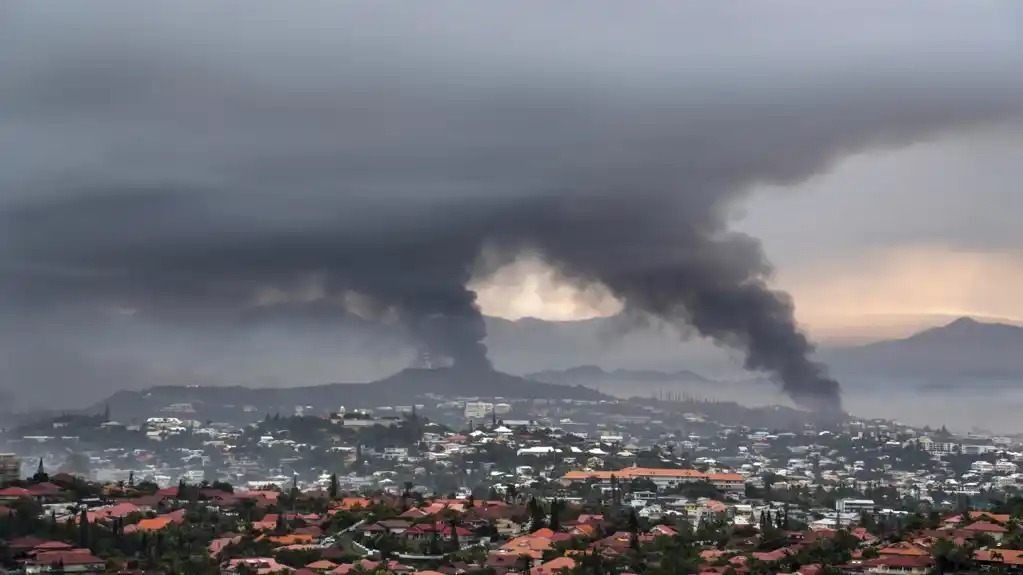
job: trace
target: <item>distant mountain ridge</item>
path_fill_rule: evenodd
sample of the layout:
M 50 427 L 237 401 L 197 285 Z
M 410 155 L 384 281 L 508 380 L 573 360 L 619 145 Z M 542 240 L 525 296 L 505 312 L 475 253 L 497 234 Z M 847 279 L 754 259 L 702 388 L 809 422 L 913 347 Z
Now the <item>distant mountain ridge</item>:
M 561 370 L 547 370 L 526 375 L 525 377 L 538 381 L 561 384 L 585 385 L 591 383 L 610 382 L 608 381 L 661 383 L 684 382 L 714 383 L 714 381 L 692 371 L 687 370 L 669 371 L 625 369 L 617 369 L 608 371 L 596 365 L 583 365 Z
M 903 379 L 924 384 L 946 385 L 949 381 L 955 389 L 970 383 L 983 386 L 1023 384 L 1023 327 L 999 321 L 983 321 L 968 317 L 962 317 L 939 326 L 925 329 L 904 338 L 883 340 L 859 345 L 822 347 L 815 356 L 841 381 L 867 379 Z M 703 372 L 709 364 L 704 361 L 716 352 L 703 348 L 694 353 L 693 342 L 682 343 L 669 334 L 638 334 L 635 349 L 642 349 L 642 354 L 615 355 L 627 344 L 623 344 L 599 360 L 604 365 L 649 365 L 652 369 L 605 369 L 586 361 L 567 369 L 535 369 L 525 377 L 551 383 L 580 385 L 618 381 L 649 382 L 715 382 L 697 372 L 663 367 L 684 362 Z M 565 353 L 566 357 L 585 359 L 594 355 L 593 348 L 583 348 L 578 341 L 597 341 L 596 333 L 607 333 L 616 330 L 613 318 L 583 322 L 545 322 L 534 319 L 505 323 L 498 330 L 504 347 L 516 349 L 516 340 L 526 339 L 531 347 L 578 350 L 578 353 Z
M 893 377 L 1007 379 L 1019 379 L 1023 384 L 1023 327 L 1002 323 L 987 323 L 964 317 L 945 325 L 924 330 L 905 338 L 881 341 L 864 345 L 823 350 L 818 357 L 837 374 L 850 373 Z
M 576 322 L 487 318 L 489 352 L 497 369 L 549 383 L 574 385 L 616 380 L 664 382 L 681 379 L 692 383 L 707 379 L 702 373 L 724 382 L 743 378 L 739 363 L 719 347 L 700 339 L 681 340 L 680 335 L 657 325 L 637 329 L 624 318 L 612 317 Z M 922 330 L 906 338 L 884 340 L 864 345 L 821 346 L 815 356 L 845 385 L 868 379 L 916 379 L 925 382 L 950 381 L 952 386 L 1023 383 L 1023 326 L 961 317 L 942 326 Z M 46 351 L 20 358 L 20 362 L 40 369 L 26 370 L 7 362 L 0 401 L 7 412 L 29 409 L 76 409 L 122 389 L 150 392 L 169 382 L 167 396 L 180 392 L 188 396 L 194 389 L 213 390 L 217 384 L 245 383 L 248 387 L 223 387 L 241 394 L 272 398 L 273 393 L 244 372 L 236 377 L 231 364 L 214 365 L 213 373 L 222 372 L 226 375 L 209 378 L 182 369 L 157 377 L 147 372 L 144 357 L 134 358 L 130 349 L 114 359 L 125 359 L 125 365 L 96 363 L 84 357 L 53 356 Z M 265 379 L 280 387 L 281 403 L 299 404 L 285 394 L 320 386 L 286 387 L 295 382 L 349 380 L 333 374 L 350 373 L 352 379 L 386 384 L 366 397 L 390 401 L 401 394 L 384 394 L 392 377 L 376 378 L 406 365 L 402 354 L 407 352 L 381 344 L 378 348 L 350 347 L 333 367 L 306 372 L 281 368 L 279 377 Z M 306 355 L 291 355 L 295 347 L 279 346 L 274 341 L 243 342 L 222 352 L 226 355 L 251 348 L 257 353 L 233 357 L 238 365 L 251 366 L 252 355 L 301 367 L 307 357 L 315 358 L 336 351 L 337 342 L 328 339 L 329 327 L 323 330 L 325 344 Z M 493 382 L 477 391 L 483 397 L 505 388 L 526 390 L 538 382 L 519 379 L 505 383 Z M 372 370 L 352 369 L 347 363 L 371 356 L 397 358 Z M 439 390 L 459 388 L 446 381 L 435 382 Z M 326 393 L 324 401 L 347 395 Z M 410 380 L 413 389 L 427 386 Z M 551 367 L 577 365 L 566 370 Z M 321 396 L 307 392 L 316 401 Z M 184 384 L 200 384 L 199 389 Z
M 1016 344 L 1023 344 L 1023 327 L 1000 322 L 982 322 L 969 317 L 961 317 L 948 324 L 924 330 L 903 339 L 893 341 L 921 345 L 943 345 L 950 344 L 963 345 L 974 345 L 979 344 L 988 345 L 1008 342 Z M 890 340 L 867 345 L 867 346 L 891 343 Z

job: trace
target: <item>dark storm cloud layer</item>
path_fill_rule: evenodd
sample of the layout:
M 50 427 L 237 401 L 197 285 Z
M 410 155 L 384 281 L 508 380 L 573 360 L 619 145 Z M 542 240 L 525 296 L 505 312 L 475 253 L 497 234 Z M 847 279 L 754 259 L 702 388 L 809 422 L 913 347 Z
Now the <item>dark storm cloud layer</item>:
M 498 264 L 526 251 L 539 253 L 574 281 L 603 283 L 631 309 L 693 326 L 702 334 L 745 352 L 748 368 L 771 372 L 798 403 L 837 408 L 839 386 L 807 358 L 812 346 L 796 327 L 788 296 L 768 289 L 769 267 L 755 239 L 727 230 L 728 211 L 751 184 L 797 182 L 819 173 L 843 155 L 873 146 L 906 144 L 940 132 L 1015 117 L 1020 111 L 1023 59 L 1018 8 L 1013 2 L 782 2 L 751 5 L 737 2 L 348 2 L 286 5 L 256 2 L 93 2 L 82 4 L 6 1 L 0 24 L 0 143 L 5 165 L 0 170 L 0 266 L 7 303 L 28 310 L 52 306 L 130 308 L 164 321 L 246 308 L 269 289 L 294 306 L 296 284 L 315 278 L 316 297 L 376 319 L 398 318 L 433 352 L 465 365 L 487 366 L 483 322 L 467 284 L 483 263 Z

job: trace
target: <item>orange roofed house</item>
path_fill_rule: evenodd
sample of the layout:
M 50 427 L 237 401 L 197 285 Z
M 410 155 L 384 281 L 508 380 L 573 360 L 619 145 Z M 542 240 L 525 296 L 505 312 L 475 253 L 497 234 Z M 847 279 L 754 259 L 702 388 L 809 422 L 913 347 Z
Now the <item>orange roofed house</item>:
M 609 484 L 612 477 L 625 481 L 636 479 L 650 479 L 660 490 L 686 483 L 709 482 L 721 491 L 732 491 L 737 492 L 745 490 L 745 477 L 738 474 L 706 474 L 696 470 L 688 469 L 667 469 L 631 467 L 615 471 L 575 471 L 569 472 L 561 479 L 573 482 L 582 482 L 593 480 L 603 484 Z

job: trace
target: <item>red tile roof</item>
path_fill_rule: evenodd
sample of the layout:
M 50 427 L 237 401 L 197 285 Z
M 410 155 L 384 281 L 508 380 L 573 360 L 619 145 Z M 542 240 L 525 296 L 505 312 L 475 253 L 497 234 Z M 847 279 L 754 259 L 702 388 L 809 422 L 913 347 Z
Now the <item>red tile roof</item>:
M 757 552 L 753 553 L 753 557 L 761 561 L 773 562 L 774 561 L 779 561 L 788 556 L 788 552 L 784 548 L 769 552 Z
M 879 554 L 883 556 L 929 556 L 930 553 L 918 546 L 908 542 L 899 542 L 883 548 L 879 550 Z
M 0 490 L 0 497 L 15 498 L 32 496 L 32 493 L 27 490 L 27 489 L 19 487 L 8 487 Z
M 47 540 L 32 536 L 26 536 L 13 540 L 8 543 L 9 548 L 17 550 L 27 550 L 35 548 L 49 541 Z
M 47 482 L 42 482 L 44 483 L 35 484 L 28 487 L 27 490 L 34 495 L 54 495 L 58 494 L 62 491 L 61 487 L 53 483 Z
M 969 512 L 969 518 L 972 520 L 984 520 L 993 521 L 1004 524 L 1011 521 L 1011 516 L 1007 514 L 997 514 L 979 511 Z M 965 514 L 957 514 L 944 519 L 943 523 L 950 524 L 954 524 L 963 522 L 966 519 Z
M 37 554 L 33 559 L 26 561 L 27 564 L 50 565 L 57 563 L 61 563 L 66 566 L 73 565 L 87 565 L 96 564 L 103 565 L 105 561 L 93 555 L 86 549 L 74 549 L 70 550 L 52 551 Z
M 962 528 L 963 530 L 990 533 L 1005 533 L 1009 531 L 1006 528 L 992 522 L 978 521 Z
M 993 549 L 991 550 L 980 550 L 975 553 L 976 560 L 982 562 L 987 562 L 1004 563 L 1010 565 L 1023 566 L 1023 550 L 999 549 Z
M 863 562 L 862 565 L 870 567 L 878 567 L 882 566 L 887 567 L 916 568 L 924 568 L 931 564 L 931 557 L 899 556 L 889 556 L 887 557 L 882 557 Z
M 69 544 L 64 542 L 58 541 L 48 541 L 38 545 L 33 548 L 33 551 L 48 551 L 57 550 L 70 549 L 73 547 Z

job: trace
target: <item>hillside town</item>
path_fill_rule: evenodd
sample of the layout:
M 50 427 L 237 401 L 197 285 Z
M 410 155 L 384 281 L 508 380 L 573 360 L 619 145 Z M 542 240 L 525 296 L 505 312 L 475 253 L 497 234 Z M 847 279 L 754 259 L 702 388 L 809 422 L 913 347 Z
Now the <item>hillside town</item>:
M 674 396 L 644 400 L 509 402 L 450 397 L 430 403 L 322 413 L 300 407 L 291 414 L 253 414 L 248 424 L 190 419 L 186 405 L 126 425 L 110 414 L 67 414 L 5 430 L 9 453 L 0 455 L 0 535 L 3 567 L 15 573 L 496 573 L 803 573 L 917 574 L 1023 570 L 1023 438 L 980 434 L 956 435 L 945 429 L 916 428 L 889 421 L 849 418 L 822 423 L 812 414 L 782 407 L 754 408 Z
M 1023 575 L 1023 288 L 1023 0 L 533 1 L 0 0 L 0 575 Z

